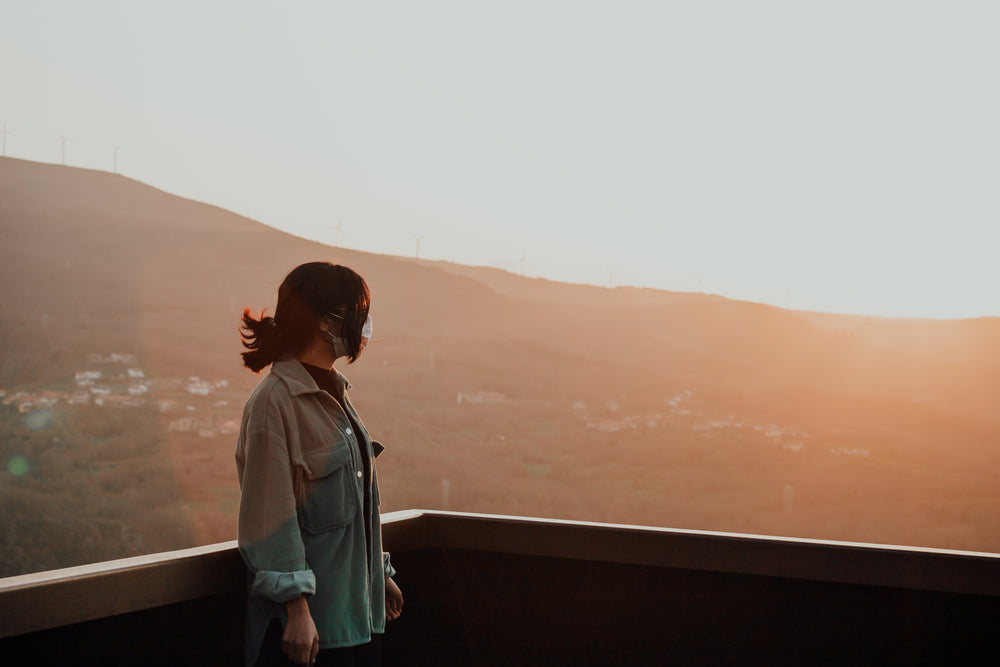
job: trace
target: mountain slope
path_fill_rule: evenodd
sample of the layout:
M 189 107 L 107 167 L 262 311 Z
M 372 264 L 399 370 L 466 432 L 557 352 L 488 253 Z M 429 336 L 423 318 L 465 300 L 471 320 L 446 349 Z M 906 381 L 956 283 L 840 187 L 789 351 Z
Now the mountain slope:
M 338 249 L 298 238 L 213 206 L 182 199 L 118 175 L 4 158 L 0 169 L 0 390 L 75 392 L 74 373 L 94 367 L 89 355 L 131 352 L 150 380 L 152 400 L 136 413 L 60 404 L 33 421 L 11 406 L 0 409 L 0 458 L 25 457 L 32 473 L 0 486 L 0 506 L 18 535 L 32 536 L 52 525 L 64 526 L 59 537 L 24 539 L 40 548 L 64 543 L 68 559 L 82 541 L 110 539 L 109 508 L 133 531 L 117 556 L 162 546 L 162 536 L 192 532 L 192 543 L 232 538 L 236 495 L 231 436 L 201 438 L 192 420 L 210 434 L 239 415 L 243 399 L 259 377 L 241 367 L 238 327 L 242 307 L 273 309 L 278 285 L 292 266 L 316 259 L 336 260 L 357 269 L 372 286 L 375 338 L 358 363 L 345 368 L 371 432 L 390 447 L 379 462 L 384 510 L 443 506 L 442 485 L 447 481 L 451 509 L 992 550 L 1000 549 L 995 523 L 1000 464 L 995 444 L 1000 438 L 1000 319 L 934 322 L 796 312 L 713 296 L 630 288 L 610 289 L 527 278 L 502 271 Z M 228 380 L 230 387 L 199 399 L 184 390 L 190 376 Z M 32 551 L 14 544 L 0 559 L 30 564 Z M 161 500 L 155 511 L 135 505 L 148 492 Z

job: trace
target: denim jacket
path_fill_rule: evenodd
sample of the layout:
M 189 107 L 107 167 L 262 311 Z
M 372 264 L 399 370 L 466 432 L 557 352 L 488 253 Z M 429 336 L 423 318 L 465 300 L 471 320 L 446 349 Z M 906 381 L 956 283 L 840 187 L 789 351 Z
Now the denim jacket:
M 337 371 L 336 376 L 344 392 L 344 405 L 360 431 L 356 433 L 342 405 L 326 391 L 321 390 L 305 368 L 293 357 L 274 361 L 270 373 L 261 380 L 245 404 L 235 456 L 241 492 L 238 526 L 238 548 L 248 568 L 248 599 L 246 637 L 246 665 L 255 663 L 269 620 L 276 615 L 286 624 L 284 603 L 305 595 L 318 632 L 321 649 L 367 643 L 373 633 L 385 632 L 384 579 L 395 574 L 387 553 L 382 552 L 375 459 L 382 452 L 382 445 L 372 441 L 347 396 L 348 380 Z M 363 502 L 366 483 L 371 489 L 371 544 L 367 546 Z M 372 463 L 368 480 L 358 446 L 365 448 Z

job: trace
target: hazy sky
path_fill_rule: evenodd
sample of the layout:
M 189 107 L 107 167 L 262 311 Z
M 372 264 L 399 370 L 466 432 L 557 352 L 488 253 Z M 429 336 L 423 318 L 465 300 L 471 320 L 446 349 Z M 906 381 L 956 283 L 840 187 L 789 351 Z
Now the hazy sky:
M 421 257 L 499 266 L 529 275 L 578 282 L 626 284 L 715 294 L 806 309 L 905 316 L 954 317 L 1000 315 L 1000 5 L 995 1 L 729 2 L 434 1 L 364 2 L 185 2 L 0 0 L 0 124 L 6 120 L 8 156 L 59 163 L 61 131 L 66 137 L 66 164 L 111 171 L 114 142 L 120 172 L 170 192 L 215 204 L 305 237 L 334 242 L 333 225 L 342 220 L 341 245 L 363 250 L 412 256 L 421 235 Z

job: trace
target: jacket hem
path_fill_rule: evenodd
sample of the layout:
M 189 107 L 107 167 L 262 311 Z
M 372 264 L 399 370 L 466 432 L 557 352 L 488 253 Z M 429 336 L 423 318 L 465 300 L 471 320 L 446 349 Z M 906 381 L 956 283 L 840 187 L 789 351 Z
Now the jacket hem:
M 339 648 L 362 645 L 371 641 L 373 635 L 377 635 L 384 634 L 384 632 L 374 631 L 369 634 L 370 635 L 348 638 L 337 642 L 321 643 L 319 645 L 320 649 Z

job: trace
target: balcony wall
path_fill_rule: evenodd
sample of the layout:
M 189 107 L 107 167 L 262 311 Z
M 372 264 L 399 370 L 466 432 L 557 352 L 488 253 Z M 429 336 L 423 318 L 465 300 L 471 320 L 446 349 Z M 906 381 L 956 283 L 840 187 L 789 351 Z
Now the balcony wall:
M 989 661 L 1000 654 L 1000 555 L 451 513 L 412 511 L 384 515 L 384 539 L 393 556 L 406 600 L 403 617 L 390 625 L 385 638 L 386 665 L 632 664 L 843 663 L 922 664 Z M 241 664 L 244 569 L 233 542 L 0 580 L 0 652 L 6 664 Z

